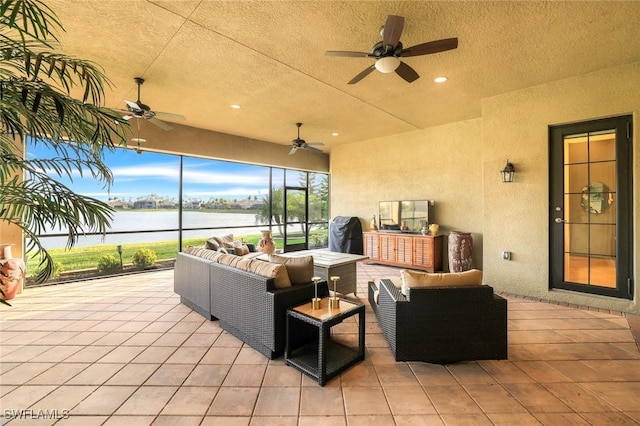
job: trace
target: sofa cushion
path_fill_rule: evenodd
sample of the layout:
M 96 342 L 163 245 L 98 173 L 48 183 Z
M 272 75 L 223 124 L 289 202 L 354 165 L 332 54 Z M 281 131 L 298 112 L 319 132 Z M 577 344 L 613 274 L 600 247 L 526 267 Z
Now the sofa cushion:
M 230 266 L 235 267 L 237 266 L 237 262 L 241 259 L 241 257 L 231 254 L 220 254 L 216 259 L 218 263 L 223 264 Z
M 314 265 L 312 256 L 292 257 L 281 256 L 274 254 L 269 254 L 269 262 L 285 265 L 292 284 L 293 285 L 309 283 L 314 275 Z
M 201 247 L 194 246 L 190 246 L 183 252 L 185 253 L 200 257 L 205 259 L 212 260 L 217 260 L 217 256 L 221 254 L 216 251 Z
M 406 296 L 409 288 L 424 287 L 459 286 L 478 285 L 482 285 L 482 271 L 474 269 L 458 273 L 429 273 L 403 269 L 400 274 L 402 282 L 401 292 Z

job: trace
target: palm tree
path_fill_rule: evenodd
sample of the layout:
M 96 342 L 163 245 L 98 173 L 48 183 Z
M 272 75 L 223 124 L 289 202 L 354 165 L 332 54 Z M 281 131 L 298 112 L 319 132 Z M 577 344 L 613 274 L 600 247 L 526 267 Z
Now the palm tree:
M 73 247 L 81 234 L 89 232 L 105 232 L 113 216 L 113 210 L 102 201 L 75 193 L 59 181 L 62 177 L 72 179 L 75 174 L 91 176 L 108 189 L 113 179 L 111 172 L 104 162 L 104 150 L 126 143 L 129 127 L 117 112 L 103 107 L 104 89 L 110 85 L 101 68 L 91 62 L 56 53 L 54 49 L 56 39 L 54 31 L 64 30 L 55 13 L 40 0 L 1 0 L 0 5 L 0 221 L 20 227 L 28 241 L 26 251 L 40 257 L 40 270 L 36 278 L 41 283 L 53 274 L 53 260 L 38 238 L 39 234 L 48 229 L 62 229 L 67 235 L 67 248 Z M 27 159 L 23 154 L 27 138 L 47 147 L 55 155 L 46 159 Z

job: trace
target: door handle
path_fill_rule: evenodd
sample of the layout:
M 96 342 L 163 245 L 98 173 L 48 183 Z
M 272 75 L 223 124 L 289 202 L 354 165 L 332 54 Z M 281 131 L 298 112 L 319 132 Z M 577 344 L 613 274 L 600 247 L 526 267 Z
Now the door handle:
M 554 219 L 555 223 L 561 224 L 559 223 L 567 222 L 564 219 L 560 218 L 556 218 Z

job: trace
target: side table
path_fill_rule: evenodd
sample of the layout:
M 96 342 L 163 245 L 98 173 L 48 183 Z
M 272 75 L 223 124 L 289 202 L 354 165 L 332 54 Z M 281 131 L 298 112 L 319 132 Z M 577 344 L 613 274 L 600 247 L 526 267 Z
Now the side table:
M 313 378 L 322 386 L 329 380 L 356 363 L 364 359 L 365 333 L 365 313 L 364 304 L 341 298 L 339 307 L 335 309 L 329 309 L 329 298 L 322 298 L 320 309 L 312 309 L 310 302 L 288 309 L 286 320 L 286 332 L 285 363 Z M 357 313 L 359 337 L 357 347 L 350 347 L 331 339 L 331 328 Z M 294 336 L 310 326 L 318 336 L 310 342 L 296 347 Z

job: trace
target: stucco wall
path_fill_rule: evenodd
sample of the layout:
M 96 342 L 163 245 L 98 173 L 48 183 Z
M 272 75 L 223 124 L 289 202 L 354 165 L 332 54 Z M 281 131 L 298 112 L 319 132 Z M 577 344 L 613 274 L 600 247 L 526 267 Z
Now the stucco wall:
M 369 227 L 369 222 L 374 215 L 378 216 L 378 202 L 385 200 L 422 199 L 435 200 L 435 205 L 431 211 L 430 222 L 440 224 L 440 233 L 447 235 L 452 230 L 472 232 L 474 240 L 474 265 L 482 269 L 482 215 L 483 209 L 481 119 L 473 119 L 423 130 L 333 147 L 331 154 L 331 216 L 359 216 L 366 231 Z M 447 264 L 445 255 L 445 269 Z
M 549 171 L 548 140 L 548 126 L 632 113 L 640 110 L 640 63 L 534 87 L 482 100 L 482 131 L 484 186 L 483 194 L 484 204 L 483 220 L 485 281 L 502 290 L 524 295 L 615 310 L 639 312 L 636 302 L 597 296 L 582 295 L 565 291 L 549 291 L 549 264 L 548 247 L 549 243 L 550 209 L 548 198 Z M 504 164 L 507 158 L 514 163 L 517 170 L 517 181 L 512 184 L 498 184 L 495 174 Z M 638 148 L 634 152 L 634 211 L 638 212 L 640 171 L 638 167 Z M 500 260 L 501 250 L 513 251 L 513 261 Z M 634 242 L 638 241 L 638 222 L 634 226 Z M 638 265 L 639 254 L 636 248 L 634 265 Z M 638 282 L 637 269 L 634 274 L 634 282 Z M 636 129 L 639 124 L 634 116 Z M 638 294 L 637 285 L 634 294 Z
M 474 266 L 484 269 L 484 281 L 500 291 L 599 308 L 640 313 L 635 301 L 561 291 L 549 291 L 549 275 L 548 126 L 632 113 L 640 109 L 640 63 L 530 88 L 482 100 L 482 117 L 428 129 L 336 147 L 331 152 L 331 216 L 359 216 L 366 230 L 372 216 L 377 213 L 377 201 L 392 199 L 434 199 L 436 203 L 432 221 L 441 224 L 441 233 L 447 234 L 451 230 L 464 230 L 474 232 Z M 637 148 L 634 152 L 634 212 L 639 210 L 640 171 Z M 508 160 L 515 164 L 517 171 L 515 184 L 502 184 L 499 173 Z M 512 261 L 501 260 L 503 250 L 512 251 Z M 638 222 L 634 226 L 634 247 L 638 246 Z M 634 265 L 638 265 L 640 255 L 636 249 Z M 637 266 L 633 278 L 638 283 Z M 637 284 L 633 294 L 639 293 Z

